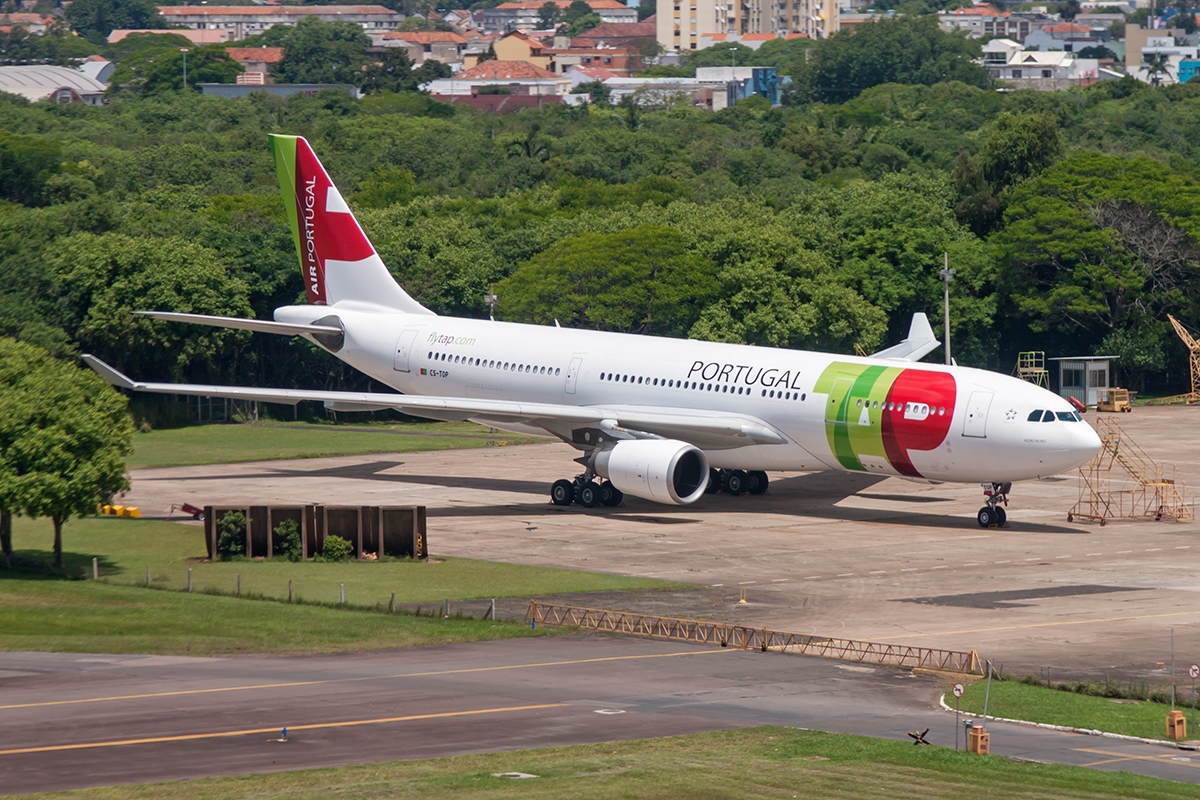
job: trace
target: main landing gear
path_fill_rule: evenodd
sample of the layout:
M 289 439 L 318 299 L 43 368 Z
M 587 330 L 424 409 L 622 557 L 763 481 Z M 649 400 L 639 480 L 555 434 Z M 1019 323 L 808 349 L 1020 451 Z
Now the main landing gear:
M 593 508 L 599 505 L 610 507 L 618 506 L 623 500 L 623 493 L 610 482 L 597 483 L 594 479 L 596 475 L 589 473 L 583 473 L 572 480 L 564 479 L 554 482 L 551 488 L 551 499 L 554 504 L 560 506 L 567 506 L 575 502 L 586 508 Z
M 1000 504 L 1007 505 L 1007 496 L 1011 488 L 1011 483 L 983 483 L 983 487 L 987 505 L 980 509 L 977 516 L 978 524 L 983 528 L 1003 527 L 1006 523 L 1006 511 Z
M 732 495 L 760 495 L 765 493 L 769 485 L 768 475 L 763 471 L 751 471 L 719 469 L 710 469 L 709 481 L 706 490 L 707 495 L 722 491 Z

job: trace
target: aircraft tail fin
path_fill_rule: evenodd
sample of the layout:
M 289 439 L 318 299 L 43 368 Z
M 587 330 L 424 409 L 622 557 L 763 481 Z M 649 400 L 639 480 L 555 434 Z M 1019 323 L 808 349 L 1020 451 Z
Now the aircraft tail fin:
M 288 219 L 297 251 L 309 302 L 315 305 L 349 303 L 407 313 L 433 315 L 432 311 L 422 306 L 403 290 L 389 272 L 306 140 L 302 137 L 271 134 L 269 138 Z
M 927 316 L 922 311 L 913 315 L 908 336 L 898 344 L 872 354 L 870 358 L 877 358 L 910 361 L 917 361 L 938 347 L 941 343 L 935 336 Z

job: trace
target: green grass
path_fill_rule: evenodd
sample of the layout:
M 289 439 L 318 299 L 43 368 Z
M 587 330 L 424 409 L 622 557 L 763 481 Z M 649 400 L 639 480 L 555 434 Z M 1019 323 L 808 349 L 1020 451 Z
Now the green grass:
M 1089 729 L 1147 738 L 1166 739 L 1165 719 L 1171 707 L 1160 703 L 1109 699 L 1025 684 L 1015 681 L 992 681 L 988 712 L 992 716 Z M 961 701 L 961 710 L 975 713 L 983 713 L 986 681 L 979 681 L 968 686 Z M 1190 687 L 1180 683 L 1177 708 L 1190 716 Z M 943 697 L 948 706 L 954 707 L 954 697 L 948 693 Z M 1191 737 L 1196 737 L 1197 732 L 1189 728 Z
M 440 603 L 443 599 L 462 600 L 596 591 L 637 590 L 680 586 L 657 580 L 561 569 L 454 558 L 435 558 L 426 563 L 413 561 L 289 562 L 285 560 L 210 562 L 202 560 L 206 553 L 201 525 L 110 517 L 94 517 L 69 521 L 63 528 L 64 550 L 69 575 L 90 577 L 92 557 L 99 557 L 101 579 L 115 584 L 144 585 L 147 565 L 151 568 L 152 587 L 180 590 L 186 588 L 188 568 L 192 570 L 194 592 L 234 593 L 238 574 L 242 576 L 242 593 L 286 600 L 290 578 L 297 598 L 316 603 L 336 603 L 339 599 L 339 585 L 344 584 L 347 604 L 371 606 L 388 602 L 393 591 L 398 603 Z M 52 529 L 49 521 L 15 518 L 13 540 L 16 554 L 26 562 L 51 561 Z
M 102 580 L 69 580 L 45 566 L 51 559 L 52 529 L 47 521 L 14 519 L 14 548 L 21 565 L 10 572 L 0 568 L 0 651 L 39 650 L 133 653 L 326 652 L 429 644 L 529 635 L 525 625 L 454 619 L 444 620 L 381 613 L 394 591 L 398 603 L 428 604 L 430 612 L 443 601 L 603 590 L 642 589 L 676 585 L 647 579 L 462 559 L 335 563 L 271 561 L 204 562 L 203 527 L 160 521 L 103 517 L 74 520 L 64 526 L 65 577 L 90 578 L 92 557 L 100 558 Z M 239 572 L 245 599 L 208 595 L 204 592 L 234 593 Z M 152 587 L 176 591 L 154 591 L 143 588 L 146 566 L 151 567 Z M 331 608 L 339 601 L 339 584 L 345 584 L 347 609 Z M 194 594 L 184 594 L 189 567 L 193 572 Z M 296 604 L 286 602 L 289 578 L 293 581 Z
M 256 652 L 291 653 L 337 652 L 475 641 L 539 634 L 523 624 L 466 619 L 446 619 L 389 614 L 151 590 L 89 581 L 38 581 L 0 580 L 0 651 L 38 651 L 204 655 Z
M 1200 786 L 1139 776 L 1060 765 L 1012 762 L 999 757 L 981 757 L 938 747 L 916 748 L 904 742 L 782 728 L 759 728 L 750 730 L 439 759 L 97 789 L 40 795 L 46 798 L 88 797 L 98 800 L 141 800 L 164 797 L 185 797 L 201 800 L 300 798 L 370 800 L 388 798 L 596 798 L 810 798 L 858 800 L 865 798 L 907 798 L 959 800 L 969 797 L 1075 800 L 1111 797 L 1159 799 L 1200 797 Z M 537 779 L 515 780 L 491 776 L 510 770 L 537 775 Z
M 397 423 L 366 425 L 328 425 L 297 423 L 259 423 L 208 425 L 153 431 L 135 435 L 133 453 L 128 462 L 130 468 L 168 467 L 330 456 L 472 448 L 518 444 L 539 441 L 534 437 L 500 433 L 490 434 L 488 428 L 466 422 L 450 423 Z

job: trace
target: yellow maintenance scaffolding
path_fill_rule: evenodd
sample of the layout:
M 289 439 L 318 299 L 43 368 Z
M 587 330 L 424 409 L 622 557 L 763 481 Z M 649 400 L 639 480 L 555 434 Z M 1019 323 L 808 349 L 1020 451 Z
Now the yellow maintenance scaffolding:
M 1068 521 L 1078 520 L 1105 524 L 1112 519 L 1193 521 L 1194 513 L 1187 485 L 1178 478 L 1175 464 L 1156 462 L 1137 445 L 1112 417 L 1096 419 L 1096 431 L 1102 441 L 1102 448 L 1098 455 L 1079 469 L 1079 494 L 1077 503 L 1068 514 Z
M 1034 384 L 1049 390 L 1049 373 L 1045 365 L 1045 351 L 1025 351 L 1019 353 L 1015 375 L 1020 379 Z

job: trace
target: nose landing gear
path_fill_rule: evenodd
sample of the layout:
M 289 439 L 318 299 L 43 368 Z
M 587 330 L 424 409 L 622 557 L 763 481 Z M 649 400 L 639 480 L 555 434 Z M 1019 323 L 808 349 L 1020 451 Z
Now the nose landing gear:
M 1006 523 L 1006 513 L 1001 504 L 1007 505 L 1007 496 L 1011 488 L 1011 483 L 982 483 L 986 500 L 986 505 L 980 509 L 977 515 L 978 524 L 983 528 L 1003 527 Z

